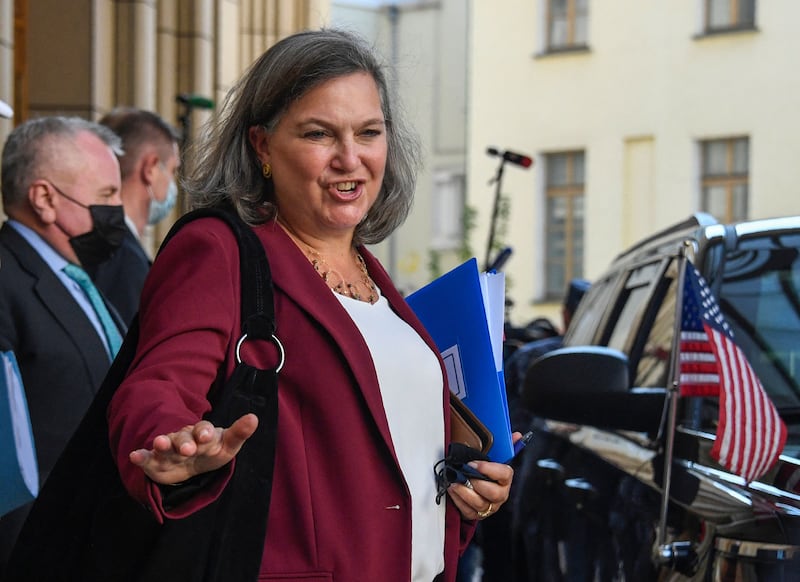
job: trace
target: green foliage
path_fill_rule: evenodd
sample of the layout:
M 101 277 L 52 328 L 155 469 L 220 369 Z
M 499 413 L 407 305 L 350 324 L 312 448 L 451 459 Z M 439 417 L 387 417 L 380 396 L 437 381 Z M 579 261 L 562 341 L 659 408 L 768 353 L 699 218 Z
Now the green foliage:
M 477 221 L 477 211 L 473 206 L 465 205 L 462 214 L 462 236 L 461 245 L 458 251 L 458 260 L 465 261 L 476 255 L 470 243 L 471 234 L 475 229 Z M 510 215 L 511 206 L 509 197 L 501 195 L 498 201 L 498 211 L 494 239 L 491 251 L 493 255 L 506 246 L 505 239 L 508 232 L 508 223 Z M 437 250 L 430 250 L 428 254 L 428 269 L 432 280 L 443 274 L 442 259 L 442 253 Z M 510 280 L 506 274 L 506 286 L 509 287 Z
M 428 254 L 428 269 L 432 280 L 439 277 L 443 274 L 441 264 L 441 255 L 440 251 L 435 250 L 431 249 Z
M 497 218 L 495 225 L 495 233 L 492 247 L 490 251 L 492 255 L 496 254 L 506 246 L 505 238 L 508 233 L 508 223 L 510 215 L 510 209 L 511 207 L 510 198 L 502 194 L 498 199 Z
M 469 243 L 471 232 L 475 229 L 477 218 L 477 211 L 473 206 L 465 205 L 463 210 L 462 219 L 462 244 L 459 250 L 459 256 L 462 261 L 464 261 L 475 255 Z

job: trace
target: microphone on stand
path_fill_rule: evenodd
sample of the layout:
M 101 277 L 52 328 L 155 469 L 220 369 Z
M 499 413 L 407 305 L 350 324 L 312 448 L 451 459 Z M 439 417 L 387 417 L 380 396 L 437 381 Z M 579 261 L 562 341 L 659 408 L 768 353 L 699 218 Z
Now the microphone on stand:
M 191 126 L 191 117 L 195 109 L 210 110 L 215 107 L 214 101 L 210 98 L 201 95 L 189 93 L 181 93 L 175 96 L 175 101 L 184 106 L 182 112 L 178 118 L 181 128 L 181 149 L 185 149 L 189 142 L 190 136 L 192 135 Z
M 525 155 L 510 151 L 502 152 L 493 147 L 488 147 L 486 153 L 491 156 L 501 157 L 503 161 L 498 166 L 494 177 L 490 180 L 489 185 L 494 184 L 496 188 L 489 233 L 484 263 L 486 270 L 497 269 L 501 268 L 512 252 L 510 247 L 504 248 L 492 262 L 490 255 L 493 249 L 494 244 L 496 223 L 498 218 L 499 207 L 499 203 L 501 196 L 500 186 L 506 161 L 526 169 L 533 165 L 533 159 Z
M 489 147 L 486 151 L 487 155 L 493 156 L 502 157 L 504 160 L 527 169 L 533 165 L 533 159 L 527 156 L 507 150 L 504 152 L 500 152 L 497 148 Z
M 501 250 L 490 264 L 486 268 L 486 272 L 496 272 L 500 271 L 513 253 L 513 249 L 507 245 Z

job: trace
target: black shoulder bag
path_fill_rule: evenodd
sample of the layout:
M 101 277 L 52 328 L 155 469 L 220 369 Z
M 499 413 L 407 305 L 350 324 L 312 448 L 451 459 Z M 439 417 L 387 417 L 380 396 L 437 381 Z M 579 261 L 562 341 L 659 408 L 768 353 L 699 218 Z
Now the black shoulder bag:
M 106 410 L 115 391 L 125 376 L 136 351 L 139 333 L 138 316 L 134 321 L 94 401 L 47 480 L 33 506 L 14 549 L 3 580 L 17 582 L 98 581 L 133 582 L 177 581 L 206 582 L 252 582 L 257 579 L 263 551 L 273 475 L 278 410 L 277 375 L 282 362 L 273 370 L 260 370 L 238 360 L 230 380 L 217 382 L 209 392 L 213 410 L 206 417 L 217 426 L 227 426 L 248 411 L 260 418 L 256 432 L 238 452 L 234 474 L 218 500 L 188 517 L 159 525 L 150 513 L 126 493 L 110 451 Z M 240 250 L 242 338 L 273 340 L 284 355 L 276 335 L 271 277 L 267 258 L 259 238 L 231 209 L 201 209 L 186 214 L 173 227 L 161 247 L 187 222 L 202 217 L 215 217 L 224 220 L 236 235 Z M 173 499 L 190 493 L 210 477 L 201 475 L 169 492 Z

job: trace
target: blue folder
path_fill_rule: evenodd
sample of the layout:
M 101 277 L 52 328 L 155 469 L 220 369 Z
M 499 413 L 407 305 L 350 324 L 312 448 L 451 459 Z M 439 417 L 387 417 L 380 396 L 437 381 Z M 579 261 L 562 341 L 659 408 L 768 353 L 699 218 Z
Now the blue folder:
M 0 410 L 0 475 L 0 516 L 31 501 L 38 495 L 39 477 L 33 438 L 25 395 L 15 356 L 10 352 L 0 352 Z
M 493 434 L 493 444 L 488 453 L 490 460 L 504 463 L 513 456 L 510 422 L 503 372 L 502 353 L 502 341 L 505 294 L 504 274 L 500 273 L 480 273 L 477 260 L 473 258 L 408 296 L 407 301 L 434 340 L 445 363 L 450 388 Z

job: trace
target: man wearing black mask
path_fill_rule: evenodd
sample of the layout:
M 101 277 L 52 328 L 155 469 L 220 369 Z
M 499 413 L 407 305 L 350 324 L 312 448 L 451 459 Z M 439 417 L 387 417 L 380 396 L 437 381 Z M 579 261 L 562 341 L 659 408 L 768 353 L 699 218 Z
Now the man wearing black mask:
M 2 153 L 2 201 L 8 220 L 0 230 L 0 350 L 13 350 L 17 358 L 30 413 L 39 470 L 40 483 L 44 481 L 98 389 L 125 333 L 124 325 L 82 270 L 108 259 L 121 242 L 126 229 L 120 195 L 120 171 L 116 154 L 121 151 L 120 139 L 106 127 L 74 117 L 46 117 L 28 121 L 10 132 Z M 0 517 L 0 574 L 28 509 L 27 505 Z

